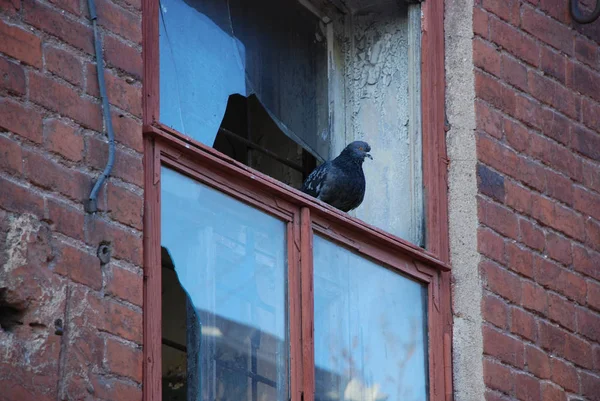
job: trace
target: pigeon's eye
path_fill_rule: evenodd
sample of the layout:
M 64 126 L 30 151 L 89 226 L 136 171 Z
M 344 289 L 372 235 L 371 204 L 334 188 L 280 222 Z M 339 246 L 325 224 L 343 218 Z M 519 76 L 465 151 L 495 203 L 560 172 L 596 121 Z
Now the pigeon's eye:
M 361 151 L 364 151 L 364 148 L 362 147 L 357 148 Z

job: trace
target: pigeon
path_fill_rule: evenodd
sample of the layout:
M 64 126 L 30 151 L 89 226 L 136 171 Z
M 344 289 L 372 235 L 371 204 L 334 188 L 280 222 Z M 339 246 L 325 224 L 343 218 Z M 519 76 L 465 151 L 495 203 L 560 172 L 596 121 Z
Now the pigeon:
M 373 159 L 369 153 L 371 149 L 367 142 L 360 141 L 354 141 L 348 145 L 335 159 L 326 162 L 317 167 L 307 178 L 303 184 L 301 191 L 318 199 L 340 210 L 347 212 L 358 207 L 363 201 L 366 187 L 366 183 L 364 173 L 362 167 L 365 158 Z

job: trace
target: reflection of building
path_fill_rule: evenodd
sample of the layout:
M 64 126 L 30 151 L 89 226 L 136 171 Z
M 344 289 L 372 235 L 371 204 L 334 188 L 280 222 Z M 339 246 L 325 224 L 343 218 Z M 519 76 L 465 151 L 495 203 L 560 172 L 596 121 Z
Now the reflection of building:
M 187 298 L 176 277 L 168 254 L 163 247 L 163 296 L 172 303 L 168 306 L 171 311 L 163 316 L 163 399 L 172 401 L 189 399 L 231 401 L 269 401 L 288 398 L 277 393 L 287 394 L 287 388 L 277 388 L 277 383 L 287 383 L 288 372 L 288 351 L 283 339 L 244 324 L 212 314 L 203 310 L 196 311 L 196 316 L 188 318 Z M 342 375 L 316 367 L 315 401 L 386 401 L 388 397 L 379 392 L 377 384 L 366 389 L 359 378 L 349 379 Z M 212 376 L 200 379 L 199 372 L 212 372 Z M 213 321 L 211 326 L 200 323 Z M 193 387 L 194 382 L 199 384 Z

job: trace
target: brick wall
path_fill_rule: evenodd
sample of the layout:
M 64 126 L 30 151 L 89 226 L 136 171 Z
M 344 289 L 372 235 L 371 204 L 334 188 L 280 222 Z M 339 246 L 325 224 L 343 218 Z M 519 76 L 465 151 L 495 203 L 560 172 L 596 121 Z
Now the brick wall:
M 86 0 L 0 0 L 0 265 L 0 350 L 0 399 L 5 400 L 141 400 L 142 284 L 142 202 L 141 73 L 141 5 L 139 0 L 96 0 L 107 69 L 107 85 L 117 142 L 116 163 L 112 177 L 100 192 L 100 212 L 94 215 L 85 214 L 82 205 L 107 159 L 107 140 L 104 134 L 93 51 L 93 34 Z M 112 248 L 112 258 L 108 264 L 102 264 L 96 254 L 99 244 L 108 242 Z
M 477 0 L 473 12 L 477 145 L 478 213 L 479 217 L 478 248 L 482 258 L 480 269 L 484 284 L 482 307 L 483 319 L 484 375 L 487 401 L 513 400 L 554 401 L 577 399 L 600 400 L 600 21 L 583 28 L 571 21 L 567 0 Z

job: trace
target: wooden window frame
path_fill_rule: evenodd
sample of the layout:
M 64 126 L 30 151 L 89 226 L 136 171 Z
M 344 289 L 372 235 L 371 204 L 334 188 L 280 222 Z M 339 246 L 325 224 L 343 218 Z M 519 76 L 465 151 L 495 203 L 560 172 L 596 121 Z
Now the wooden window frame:
M 159 47 L 158 0 L 143 0 L 143 57 L 144 63 L 143 98 L 144 170 L 144 250 L 143 401 L 158 401 L 162 399 L 161 348 L 161 301 L 160 178 L 161 165 L 170 168 L 279 218 L 287 223 L 290 342 L 290 367 L 290 392 L 292 401 L 314 401 L 314 375 L 312 241 L 314 232 L 322 235 L 362 255 L 424 283 L 428 288 L 428 341 L 429 401 L 452 400 L 451 341 L 452 330 L 447 197 L 447 167 L 444 102 L 445 95 L 443 16 L 444 0 L 425 0 L 422 4 L 421 75 L 424 195 L 426 200 L 426 250 L 357 219 L 250 168 L 164 125 L 159 122 Z

